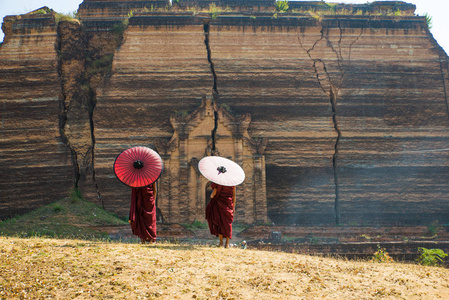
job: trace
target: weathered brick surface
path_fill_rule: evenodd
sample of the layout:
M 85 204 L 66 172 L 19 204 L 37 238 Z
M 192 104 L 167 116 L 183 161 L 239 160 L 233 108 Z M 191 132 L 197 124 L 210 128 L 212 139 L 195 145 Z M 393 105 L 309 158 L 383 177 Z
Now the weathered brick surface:
M 73 184 L 72 164 L 70 154 L 59 133 L 59 106 L 60 84 L 58 75 L 55 45 L 56 35 L 56 25 L 52 13 L 17 19 L 13 17 L 6 17 L 3 26 L 9 28 L 5 41 L 0 48 L 0 110 L 1 114 L 0 139 L 0 215 L 1 219 L 24 213 L 62 197 L 67 196 L 70 188 Z
M 173 11 L 136 11 L 121 36 L 98 37 L 117 31 L 133 1 L 123 1 L 126 7 L 117 13 L 117 1 L 86 1 L 80 6 L 82 29 L 88 37 L 88 47 L 101 55 L 94 60 L 89 60 L 90 50 L 85 52 L 86 65 L 101 64 L 101 56 L 114 53 L 109 73 L 101 73 L 104 78 L 86 76 L 95 106 L 87 130 L 92 130 L 92 162 L 87 162 L 86 178 L 81 178 L 81 186 L 89 200 L 97 201 L 98 190 L 105 208 L 126 216 L 130 190 L 118 182 L 111 171 L 114 159 L 125 148 L 138 144 L 158 148 L 166 162 L 175 157 L 167 167 L 172 169 L 160 181 L 166 202 L 161 205 L 163 212 L 179 220 L 201 217 L 205 189 L 195 168 L 196 161 L 184 153 L 210 153 L 212 122 L 204 121 L 203 136 L 185 119 L 190 136 L 181 137 L 182 118 L 193 117 L 205 97 L 210 97 L 239 126 L 218 122 L 216 145 L 224 156 L 239 157 L 251 180 L 260 177 L 263 197 L 256 196 L 248 186 L 241 186 L 239 198 L 243 206 L 237 206 L 237 218 L 251 218 L 263 211 L 263 206 L 251 206 L 250 202 L 266 204 L 267 217 L 276 224 L 333 225 L 337 222 L 348 225 L 428 225 L 437 220 L 443 224 L 449 221 L 448 171 L 449 115 L 447 96 L 449 77 L 447 56 L 430 34 L 423 18 L 412 15 L 414 6 L 402 3 L 362 7 L 360 15 L 327 15 L 316 18 L 304 11 L 276 15 L 248 9 L 246 14 L 237 11 L 212 14 L 206 10 L 182 11 L 182 6 Z M 7 166 L 13 159 L 12 152 L 24 147 L 18 144 L 21 139 L 5 126 L 27 127 L 24 116 L 38 128 L 45 128 L 39 138 L 50 143 L 58 138 L 58 124 L 53 122 L 54 134 L 50 138 L 44 134 L 50 119 L 58 120 L 58 108 L 49 104 L 30 117 L 23 95 L 51 99 L 56 106 L 60 87 L 54 45 L 56 25 L 36 20 L 22 24 L 18 21 L 5 25 L 8 37 L 0 49 L 3 92 L 3 132 L 5 137 L 2 159 Z M 52 172 L 58 172 L 57 180 L 70 182 L 74 179 L 57 168 L 47 167 Z M 404 16 L 384 15 L 399 4 Z M 57 159 L 63 170 L 68 165 L 67 150 L 62 144 L 66 157 Z M 2 179 L 5 195 L 17 190 Z M 27 48 L 35 31 L 39 47 Z M 19 176 L 25 184 L 34 175 Z M 39 61 L 26 59 L 29 50 Z M 174 128 L 172 115 L 177 115 L 178 129 Z M 100 53 L 101 45 L 109 46 L 107 53 Z M 24 166 L 26 158 L 13 156 Z M 33 141 L 32 147 L 39 149 L 43 145 Z M 41 196 L 36 192 L 33 196 L 39 204 Z M 242 132 L 249 139 L 242 142 Z

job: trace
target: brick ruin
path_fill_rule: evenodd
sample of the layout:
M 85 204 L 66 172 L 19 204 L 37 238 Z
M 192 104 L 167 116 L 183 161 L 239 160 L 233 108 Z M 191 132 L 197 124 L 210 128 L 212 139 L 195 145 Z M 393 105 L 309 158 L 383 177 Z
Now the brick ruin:
M 241 223 L 313 226 L 412 226 L 449 223 L 449 155 L 448 57 L 429 32 L 425 18 L 414 14 L 415 5 L 398 1 L 385 1 L 359 5 L 332 4 L 323 2 L 289 1 L 287 10 L 278 9 L 273 1 L 214 0 L 146 1 L 85 0 L 79 7 L 77 19 L 65 20 L 47 7 L 20 16 L 6 16 L 1 27 L 6 36 L 0 47 L 0 104 L 2 118 L 0 148 L 0 218 L 5 219 L 67 196 L 69 190 L 76 185 L 86 198 L 121 216 L 128 214 L 130 190 L 115 178 L 112 168 L 115 157 L 123 150 L 134 145 L 143 145 L 158 150 L 166 166 L 159 182 L 158 206 L 165 223 L 186 223 L 203 220 L 208 183 L 198 172 L 197 163 L 205 155 L 217 154 L 233 159 L 244 168 L 247 179 L 237 190 L 237 221 Z

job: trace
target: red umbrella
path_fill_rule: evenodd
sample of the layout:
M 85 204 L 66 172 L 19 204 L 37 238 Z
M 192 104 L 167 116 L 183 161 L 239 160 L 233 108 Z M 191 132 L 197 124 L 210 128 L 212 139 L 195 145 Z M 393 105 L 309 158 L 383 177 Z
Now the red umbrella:
M 114 173 L 120 181 L 129 186 L 137 188 L 146 186 L 156 181 L 162 172 L 163 164 L 162 160 L 158 153 L 148 147 L 137 146 L 127 149 L 118 155 L 114 163 Z
M 220 185 L 227 186 L 235 186 L 241 184 L 245 178 L 245 174 L 242 168 L 236 163 L 228 159 L 222 157 L 216 156 L 208 156 L 201 159 L 198 166 L 201 173 L 204 176 L 209 180 Z

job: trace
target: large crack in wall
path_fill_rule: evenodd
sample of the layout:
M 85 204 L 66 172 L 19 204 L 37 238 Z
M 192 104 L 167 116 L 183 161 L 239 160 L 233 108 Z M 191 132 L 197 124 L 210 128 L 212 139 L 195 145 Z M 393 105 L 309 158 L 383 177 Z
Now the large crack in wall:
M 446 54 L 444 50 L 441 47 L 439 50 L 439 61 L 441 73 L 441 78 L 443 86 L 443 90 L 445 99 L 446 111 L 448 119 L 449 119 L 449 109 L 448 94 L 448 90 L 447 86 L 449 81 L 449 58 Z M 428 34 L 433 37 L 429 30 Z M 434 42 L 438 45 L 436 41 Z
M 74 188 L 79 189 L 81 185 L 93 185 L 85 189 L 93 190 L 104 209 L 105 207 L 96 178 L 95 161 L 94 111 L 96 106 L 96 89 L 102 79 L 111 73 L 114 50 L 123 42 L 123 31 L 114 31 L 98 33 L 89 33 L 85 31 L 80 23 L 72 21 L 63 21 L 58 23 L 56 49 L 58 53 L 58 72 L 61 84 L 59 126 L 61 137 L 70 149 L 75 176 L 74 181 Z M 87 178 L 91 174 L 91 180 Z
M 308 49 L 305 48 L 301 40 L 299 32 L 297 37 L 301 48 L 305 51 L 313 63 L 314 72 L 316 73 L 316 77 L 319 84 L 324 93 L 329 97 L 332 113 L 333 128 L 337 135 L 334 144 L 334 152 L 332 156 L 332 163 L 334 183 L 335 193 L 334 205 L 335 221 L 335 225 L 340 225 L 340 190 L 338 174 L 338 163 L 339 145 L 342 137 L 342 133 L 338 123 L 338 111 L 337 106 L 339 93 L 341 89 L 346 71 L 344 64 L 346 62 L 350 65 L 351 59 L 351 48 L 359 39 L 363 33 L 364 28 L 362 27 L 359 35 L 352 41 L 348 47 L 348 58 L 344 60 L 342 48 L 343 30 L 340 21 L 336 15 L 337 26 L 339 30 L 338 51 L 334 46 L 329 36 L 327 27 L 322 26 L 320 38 Z M 337 62 L 337 67 L 339 75 L 336 80 L 333 80 L 325 61 L 320 58 L 314 58 L 312 54 L 314 50 L 322 40 L 326 40 L 326 47 L 330 47 L 332 52 L 335 53 Z
M 448 118 L 449 118 L 449 105 L 447 93 L 448 92 L 446 86 L 446 81 L 445 77 L 448 76 L 449 79 L 449 61 L 447 55 L 446 57 L 442 57 L 441 53 L 440 55 L 440 62 L 441 76 L 443 85 L 444 97 L 445 95 L 446 110 Z
M 207 57 L 209 64 L 213 77 L 213 86 L 212 90 L 214 111 L 214 127 L 211 132 L 211 138 L 212 142 L 211 149 L 211 155 L 217 154 L 216 143 L 216 134 L 218 127 L 218 113 L 216 109 L 218 102 L 219 94 L 217 84 L 217 76 L 215 71 L 215 67 L 212 58 L 210 44 L 210 21 L 212 21 L 208 19 L 204 19 L 204 26 L 203 24 L 205 38 L 204 42 L 206 47 L 207 53 Z
M 86 92 L 86 82 L 84 70 L 84 62 L 85 64 L 83 33 L 80 24 L 75 22 L 63 22 L 58 22 L 56 48 L 58 55 L 58 72 L 61 84 L 61 88 L 59 122 L 60 133 L 70 150 L 75 173 L 74 184 L 75 189 L 79 189 L 79 183 L 84 174 L 86 155 L 92 150 L 92 142 L 89 115 L 87 106 L 88 100 L 88 95 Z
M 339 201 L 340 197 L 337 167 L 337 160 L 338 156 L 339 144 L 341 137 L 341 131 L 338 124 L 337 117 L 337 91 L 335 91 L 332 85 L 330 91 L 330 99 L 332 110 L 332 117 L 334 128 L 337 134 L 337 137 L 335 141 L 334 148 L 333 159 L 332 157 L 333 172 L 335 187 L 335 201 L 334 205 L 335 213 L 335 221 L 336 225 L 340 225 L 340 205 Z

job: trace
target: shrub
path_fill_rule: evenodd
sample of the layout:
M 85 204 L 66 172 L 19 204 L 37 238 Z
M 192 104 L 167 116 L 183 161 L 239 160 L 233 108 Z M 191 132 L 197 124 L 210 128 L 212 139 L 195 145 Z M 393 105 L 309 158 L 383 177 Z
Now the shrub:
M 428 28 L 431 29 L 432 27 L 432 17 L 427 13 L 424 14 L 424 15 L 426 22 Z
M 110 76 L 111 74 L 112 68 L 113 54 L 106 54 L 102 56 L 101 56 L 96 59 L 92 61 L 90 61 L 90 64 L 88 69 L 88 73 L 91 75 L 101 74 L 103 76 Z
M 111 29 L 111 31 L 118 35 L 123 35 L 123 34 L 127 27 L 129 21 L 126 19 L 127 20 L 120 23 L 114 24 Z
M 36 11 L 32 14 L 46 14 L 50 12 L 44 9 L 40 9 Z
M 58 23 L 62 21 L 79 22 L 79 21 L 77 18 L 77 13 L 78 12 L 74 11 L 67 14 L 57 13 L 55 15 L 55 19 L 56 23 Z
M 211 19 L 214 20 L 217 18 L 221 11 L 219 7 L 217 7 L 215 3 L 213 3 L 209 5 L 209 12 L 211 15 Z
M 400 10 L 399 9 L 394 12 L 394 16 L 402 16 L 404 13 Z
M 75 203 L 79 201 L 77 200 L 84 200 L 80 190 L 77 188 L 75 188 L 70 191 L 70 199 L 72 203 Z
M 58 204 L 54 204 L 53 207 L 53 211 L 56 213 L 63 211 L 63 207 L 62 206 Z
M 443 263 L 445 257 L 449 255 L 442 250 L 440 249 L 429 249 L 421 247 L 419 247 L 418 250 L 420 254 L 420 255 L 417 259 L 418 263 L 425 266 L 435 266 L 439 265 Z
M 276 11 L 281 13 L 285 12 L 289 9 L 288 0 L 280 0 L 275 2 Z
M 339 4 L 335 3 L 328 3 L 322 2 L 322 4 L 326 6 L 328 8 L 329 8 L 330 11 L 335 13 L 336 11 L 337 5 Z
M 379 244 L 377 246 L 377 250 L 374 254 L 371 260 L 373 262 L 383 263 L 388 262 L 392 262 L 394 261 L 389 255 L 385 248 L 381 248 Z
M 433 237 L 437 235 L 437 233 L 440 228 L 438 220 L 436 221 L 435 221 L 427 228 L 428 230 L 427 235 L 428 233 L 428 235 Z

